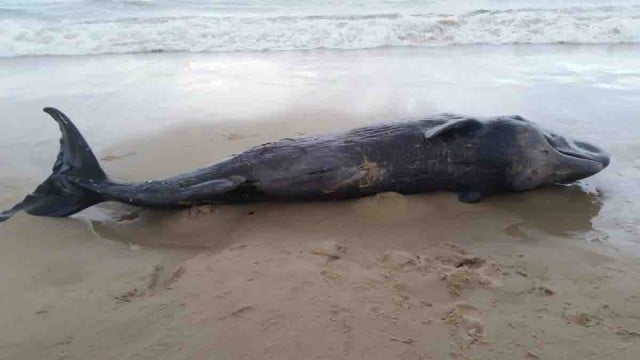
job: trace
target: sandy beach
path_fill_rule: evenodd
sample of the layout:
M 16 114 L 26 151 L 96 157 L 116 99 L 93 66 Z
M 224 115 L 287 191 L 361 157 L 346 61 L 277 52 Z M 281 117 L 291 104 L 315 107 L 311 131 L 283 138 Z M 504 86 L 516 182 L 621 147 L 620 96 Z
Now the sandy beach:
M 640 357 L 640 246 L 640 214 L 636 200 L 640 192 L 640 108 L 640 49 L 636 46 L 539 46 L 473 46 L 333 51 L 118 55 L 0 58 L 0 169 L 0 208 L 6 208 L 32 190 L 49 172 L 58 148 L 58 129 L 40 109 L 51 104 L 66 112 L 85 135 L 109 175 L 122 180 L 154 179 L 191 170 L 270 140 L 347 129 L 360 125 L 414 118 L 441 111 L 480 115 L 518 114 L 549 128 L 604 146 L 613 156 L 606 171 L 576 185 L 492 196 L 475 205 L 460 204 L 452 193 L 405 196 L 393 193 L 344 202 L 208 206 L 180 211 L 150 211 L 111 203 L 95 206 L 69 219 L 38 218 L 22 214 L 0 226 L 0 324 L 0 359 L 503 359 L 632 359 Z

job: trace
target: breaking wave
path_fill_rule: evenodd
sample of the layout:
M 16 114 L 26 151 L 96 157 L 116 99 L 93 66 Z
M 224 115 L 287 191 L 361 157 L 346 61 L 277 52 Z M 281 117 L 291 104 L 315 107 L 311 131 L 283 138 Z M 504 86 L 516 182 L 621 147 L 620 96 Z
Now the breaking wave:
M 103 19 L 61 20 L 15 15 L 16 10 L 0 9 L 0 57 L 39 55 L 70 55 L 159 52 L 216 52 L 313 49 L 361 49 L 381 47 L 411 47 L 486 44 L 544 44 L 567 43 L 585 44 L 606 43 L 640 43 L 640 6 L 612 7 L 538 8 L 495 10 L 479 10 L 454 14 L 441 13 L 397 12 L 346 14 L 298 15 L 292 14 L 252 13 L 232 16 L 187 14 L 179 16 L 128 16 Z

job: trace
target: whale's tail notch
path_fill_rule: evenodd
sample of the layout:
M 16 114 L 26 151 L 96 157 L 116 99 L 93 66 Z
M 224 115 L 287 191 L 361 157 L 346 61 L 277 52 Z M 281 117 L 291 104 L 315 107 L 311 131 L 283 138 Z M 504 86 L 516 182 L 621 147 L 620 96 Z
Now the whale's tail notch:
M 95 204 L 105 200 L 101 194 L 78 186 L 73 179 L 80 179 L 97 183 L 106 181 L 107 177 L 89 146 L 76 127 L 65 114 L 54 108 L 48 107 L 43 110 L 52 117 L 59 125 L 62 135 L 60 141 L 60 149 L 52 170 L 52 174 L 20 203 L 10 209 L 0 212 L 0 222 L 5 221 L 20 211 L 25 211 L 32 215 L 56 217 L 64 217 L 75 213 Z

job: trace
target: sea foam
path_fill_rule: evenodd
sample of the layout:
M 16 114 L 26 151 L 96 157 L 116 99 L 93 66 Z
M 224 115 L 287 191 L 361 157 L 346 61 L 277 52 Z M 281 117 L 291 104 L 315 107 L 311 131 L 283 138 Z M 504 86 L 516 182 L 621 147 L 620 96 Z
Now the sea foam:
M 154 16 L 135 16 L 85 20 L 57 20 L 23 17 L 0 17 L 0 57 L 39 55 L 77 55 L 119 53 L 172 52 L 214 52 L 319 49 L 361 49 L 381 47 L 467 45 L 478 44 L 635 43 L 640 42 L 640 7 L 577 7 L 573 8 L 534 8 L 506 10 L 479 10 L 454 14 L 422 12 L 396 12 L 345 14 L 247 14 L 228 16 L 208 15 Z

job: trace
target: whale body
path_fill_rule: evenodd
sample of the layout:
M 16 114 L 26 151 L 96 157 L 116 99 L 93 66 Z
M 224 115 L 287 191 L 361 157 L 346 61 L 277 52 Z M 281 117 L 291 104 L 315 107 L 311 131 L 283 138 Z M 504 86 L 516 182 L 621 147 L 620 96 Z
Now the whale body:
M 65 217 L 104 201 L 116 201 L 138 206 L 157 208 L 176 208 L 207 204 L 218 204 L 263 201 L 340 200 L 390 191 L 406 194 L 436 191 L 455 191 L 462 202 L 477 202 L 482 196 L 499 192 L 522 191 L 553 184 L 568 183 L 596 174 L 609 164 L 609 156 L 597 146 L 557 135 L 517 115 L 480 118 L 451 114 L 432 115 L 423 119 L 363 127 L 341 133 L 286 139 L 258 146 L 227 159 L 192 172 L 161 180 L 135 183 L 125 183 L 109 178 L 102 169 L 89 146 L 71 120 L 60 111 L 51 107 L 43 109 L 58 123 L 62 133 L 60 150 L 51 175 L 19 204 L 0 213 L 0 221 L 4 221 L 20 211 L 39 216 Z

